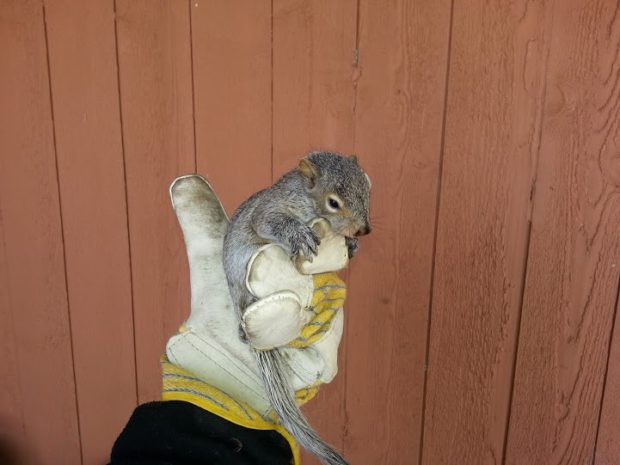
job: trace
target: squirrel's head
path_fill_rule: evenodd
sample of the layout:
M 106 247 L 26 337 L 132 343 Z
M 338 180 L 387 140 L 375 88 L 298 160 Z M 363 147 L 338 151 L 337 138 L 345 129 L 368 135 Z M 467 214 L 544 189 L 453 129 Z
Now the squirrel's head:
M 371 230 L 369 219 L 369 197 L 371 185 L 370 178 L 359 165 L 356 155 L 348 157 L 329 152 L 314 152 L 301 160 L 297 170 L 302 177 L 309 195 L 314 199 L 319 215 L 329 221 L 332 228 L 336 233 L 351 237 L 369 234 Z

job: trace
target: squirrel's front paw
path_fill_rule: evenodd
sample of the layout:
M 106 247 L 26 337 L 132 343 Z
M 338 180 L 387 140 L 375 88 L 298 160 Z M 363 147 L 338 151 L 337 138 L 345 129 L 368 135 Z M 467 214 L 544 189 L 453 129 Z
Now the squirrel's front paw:
M 348 257 L 351 258 L 356 254 L 359 248 L 358 240 L 357 238 L 345 236 L 345 241 L 348 251 Z
M 307 259 L 311 260 L 313 255 L 316 255 L 318 251 L 318 247 L 321 241 L 316 233 L 310 228 L 306 226 L 295 231 L 290 237 L 290 246 L 292 255 L 296 256 L 302 253 Z

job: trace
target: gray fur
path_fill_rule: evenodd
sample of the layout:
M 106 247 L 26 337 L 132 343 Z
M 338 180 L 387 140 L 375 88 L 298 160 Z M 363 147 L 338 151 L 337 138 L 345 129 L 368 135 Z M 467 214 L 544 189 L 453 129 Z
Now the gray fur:
M 313 152 L 306 157 L 306 169 L 298 168 L 287 173 L 272 186 L 255 194 L 242 204 L 233 215 L 224 242 L 224 266 L 233 303 L 240 319 L 246 307 L 257 299 L 245 287 L 246 267 L 252 255 L 262 246 L 268 243 L 276 243 L 288 248 L 292 258 L 301 253 L 308 258 L 316 254 L 320 240 L 306 224 L 311 220 L 318 217 L 326 218 L 334 231 L 345 236 L 350 256 L 354 254 L 358 247 L 356 236 L 370 233 L 368 210 L 370 182 L 354 157 L 345 157 L 331 152 Z M 289 384 L 286 374 L 286 366 L 279 351 L 275 350 L 254 352 L 271 402 L 283 425 L 299 442 L 302 446 L 317 456 L 327 465 L 346 465 L 346 461 L 320 438 L 308 423 L 296 403 L 293 390 Z M 329 195 L 335 195 L 343 201 L 343 208 L 338 212 L 331 211 L 326 204 Z
M 345 459 L 322 439 L 310 425 L 296 403 L 295 394 L 287 378 L 287 367 L 284 362 L 282 354 L 276 349 L 268 351 L 254 350 L 267 391 L 270 400 L 274 409 L 278 414 L 284 427 L 295 437 L 304 448 L 315 455 L 326 465 L 348 465 Z

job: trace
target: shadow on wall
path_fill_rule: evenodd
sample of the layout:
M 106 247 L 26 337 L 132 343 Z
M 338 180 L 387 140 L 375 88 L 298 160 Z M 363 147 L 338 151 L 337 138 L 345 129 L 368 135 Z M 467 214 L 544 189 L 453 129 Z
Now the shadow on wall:
M 9 441 L 0 438 L 0 463 L 8 465 L 17 465 L 23 463 L 23 455 L 18 462 L 18 457 L 21 456 L 16 449 L 14 445 L 10 444 Z
M 22 431 L 23 427 L 14 419 L 0 416 L 0 464 L 5 465 L 23 465 L 36 463 L 32 454 L 28 452 L 26 445 L 21 442 L 19 437 L 15 437 L 6 433 Z

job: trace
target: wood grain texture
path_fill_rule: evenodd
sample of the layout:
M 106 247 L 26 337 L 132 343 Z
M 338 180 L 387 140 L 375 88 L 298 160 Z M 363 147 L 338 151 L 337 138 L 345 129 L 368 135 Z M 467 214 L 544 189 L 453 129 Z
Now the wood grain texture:
M 159 356 L 189 309 L 189 281 L 183 241 L 168 196 L 168 186 L 175 176 L 197 171 L 210 179 L 230 214 L 244 199 L 293 167 L 308 150 L 325 149 L 357 154 L 373 180 L 371 207 L 372 235 L 361 239 L 361 251 L 347 272 L 348 296 L 339 375 L 305 408 L 317 429 L 355 465 L 608 465 L 620 463 L 620 302 L 620 118 L 620 7 L 615 0 L 463 1 L 195 0 L 5 0 L 0 2 L 0 293 L 0 464 L 102 464 L 135 403 L 160 398 Z M 318 464 L 305 454 L 303 463 Z
M 271 19 L 271 2 L 264 0 L 245 0 L 234 2 L 226 2 L 215 0 L 192 0 L 191 5 L 194 92 L 196 131 L 197 169 L 199 173 L 208 177 L 230 215 L 251 194 L 269 185 L 271 181 Z
M 168 186 L 175 177 L 195 171 L 189 4 L 185 2 L 116 0 L 119 71 L 130 229 L 138 396 L 140 402 L 159 399 L 161 395 L 161 378 L 159 358 L 164 351 L 166 342 L 188 315 L 189 307 L 189 279 L 185 248 L 169 199 Z
M 372 179 L 371 204 L 372 235 L 361 239 L 361 252 L 350 268 L 347 331 L 345 456 L 354 464 L 418 464 L 425 366 L 426 340 L 438 179 L 439 175 L 441 133 L 448 48 L 450 1 L 412 2 L 394 0 L 384 4 L 361 2 L 359 16 L 359 55 L 355 76 L 357 88 L 355 112 L 355 150 Z
M 526 281 L 517 365 L 506 459 L 506 464 L 546 463 L 567 465 L 591 463 L 593 455 L 620 270 L 620 147 L 617 49 L 620 44 L 620 27 L 616 2 L 609 1 L 587 2 L 572 1 L 555 4 L 547 77 L 539 172 L 536 180 L 529 263 Z M 618 458 L 603 454 L 597 456 L 600 464 L 618 463 Z
M 85 463 L 102 463 L 108 458 L 112 444 L 137 403 L 136 392 L 128 235 L 126 216 L 125 189 L 116 62 L 116 52 L 113 3 L 106 1 L 59 0 L 46 3 L 52 99 L 53 103 L 69 298 L 83 459 Z
M 458 0 L 454 2 L 444 144 L 444 154 L 435 261 L 422 463 L 430 465 L 455 464 L 488 465 L 501 463 L 508 415 L 523 278 L 526 261 L 531 186 L 535 175 L 544 77 L 546 4 L 525 1 L 509 3 L 466 2 Z
M 620 399 L 620 322 L 618 321 L 620 314 L 620 301 L 618 301 L 616 307 L 615 323 L 610 347 L 611 347 L 607 364 L 607 374 L 604 389 L 604 398 L 601 407 L 601 413 L 596 442 L 595 456 L 594 465 L 610 465 L 618 461 L 620 457 L 620 437 L 618 433 L 620 430 L 620 404 L 617 399 Z M 620 297 L 620 284 L 618 291 Z M 620 266 L 617 262 L 615 266 Z
M 351 153 L 353 149 L 354 125 L 354 86 L 357 6 L 354 0 L 335 2 L 324 0 L 312 2 L 301 0 L 287 0 L 274 3 L 273 23 L 273 165 L 274 177 L 278 177 L 294 167 L 308 151 L 324 149 Z
M 297 165 L 298 161 L 309 151 L 323 149 L 348 153 L 353 152 L 354 120 L 354 63 L 357 5 L 354 0 L 335 2 L 328 0 L 309 2 L 300 0 L 274 2 L 273 21 L 273 176 L 274 180 Z M 323 386 L 315 399 L 304 408 L 311 423 L 326 441 L 342 450 L 346 418 L 344 408 L 346 358 L 344 336 L 339 356 L 340 374 L 330 384 Z M 303 464 L 319 464 L 318 460 L 309 454 L 303 453 Z
M 0 172 L 1 264 L 0 281 L 2 336 L 8 336 L 12 348 L 1 370 L 2 390 L 0 410 L 1 439 L 17 441 L 3 449 L 2 454 L 16 453 L 16 464 L 81 464 L 79 433 L 64 265 L 62 232 L 55 156 L 53 119 L 50 97 L 44 14 L 40 1 L 5 1 L 0 3 L 0 105 L 4 109 L 0 115 Z

